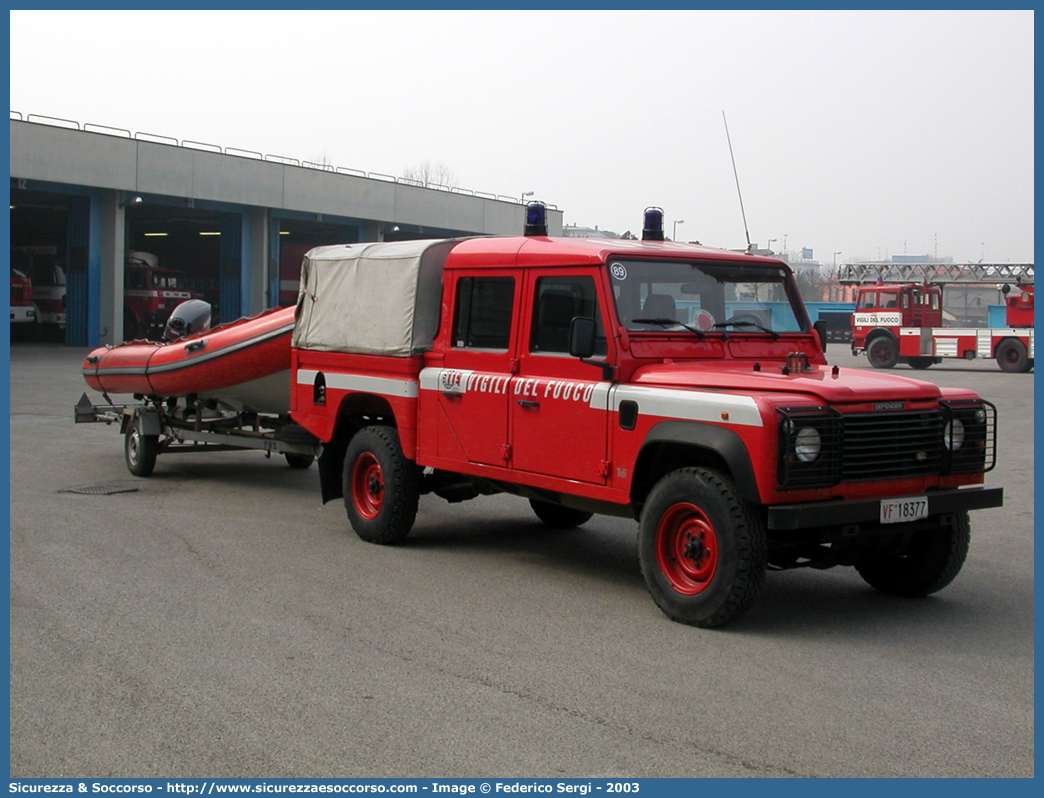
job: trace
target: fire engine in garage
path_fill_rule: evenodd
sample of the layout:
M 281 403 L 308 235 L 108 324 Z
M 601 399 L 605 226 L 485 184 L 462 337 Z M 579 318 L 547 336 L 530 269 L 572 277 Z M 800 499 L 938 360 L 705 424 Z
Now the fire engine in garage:
M 209 434 L 219 449 L 313 445 L 318 455 L 322 500 L 343 498 L 347 519 L 361 539 L 378 544 L 400 544 L 415 525 L 421 495 L 432 494 L 452 503 L 496 493 L 520 495 L 544 524 L 559 530 L 579 526 L 597 513 L 634 518 L 638 525 L 638 556 L 648 590 L 667 617 L 710 628 L 734 621 L 753 605 L 769 569 L 853 567 L 872 588 L 899 596 L 923 596 L 944 588 L 960 572 L 970 542 L 969 510 L 1001 506 L 1002 489 L 984 487 L 984 475 L 995 466 L 996 409 L 972 391 L 826 364 L 823 324 L 811 325 L 788 264 L 773 258 L 663 240 L 663 210 L 647 209 L 642 240 L 549 238 L 544 205 L 531 203 L 524 236 L 365 243 L 316 247 L 305 256 L 295 316 L 279 310 L 158 345 L 139 342 L 90 353 L 82 373 L 95 391 L 134 393 L 139 404 L 95 406 L 84 395 L 76 409 L 77 421 L 120 421 L 131 473 L 147 476 L 159 454 L 205 446 Z M 256 389 L 266 377 L 255 367 L 270 361 L 287 376 L 285 405 L 272 393 L 262 411 Z M 287 356 L 249 354 L 285 340 Z
M 10 323 L 14 325 L 30 324 L 36 321 L 36 311 L 32 296 L 33 289 L 31 279 L 27 274 L 11 265 L 10 270 L 11 298 Z
M 185 289 L 185 275 L 178 270 L 160 268 L 157 257 L 151 253 L 132 251 L 127 254 L 124 276 L 124 337 L 128 340 L 141 337 L 159 337 L 168 319 L 175 308 L 184 301 L 203 298 L 203 294 Z
M 852 322 L 852 352 L 856 355 L 865 352 L 871 366 L 887 369 L 904 362 L 917 370 L 942 362 L 942 358 L 995 358 L 1000 368 L 1007 372 L 1025 372 L 1033 369 L 1034 353 L 1033 304 L 1034 292 L 1033 264 L 915 264 L 853 263 L 842 265 L 839 279 L 842 284 L 859 285 Z M 1001 285 L 1005 296 L 1007 326 L 1000 328 L 960 328 L 943 326 L 943 285 L 956 284 Z

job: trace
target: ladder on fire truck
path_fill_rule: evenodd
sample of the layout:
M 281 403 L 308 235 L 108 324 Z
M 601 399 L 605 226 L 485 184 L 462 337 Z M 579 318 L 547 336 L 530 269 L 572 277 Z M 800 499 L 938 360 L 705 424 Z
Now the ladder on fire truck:
M 889 284 L 900 283 L 958 284 L 1002 284 L 1031 285 L 1034 281 L 1034 263 L 1013 264 L 1003 263 L 898 263 L 864 262 L 843 264 L 839 267 L 839 282 L 844 285 L 856 285 L 880 282 Z

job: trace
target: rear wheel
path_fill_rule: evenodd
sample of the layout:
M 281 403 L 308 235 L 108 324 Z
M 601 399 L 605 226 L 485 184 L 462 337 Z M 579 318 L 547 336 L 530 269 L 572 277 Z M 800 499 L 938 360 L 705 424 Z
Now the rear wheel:
M 306 469 L 310 467 L 314 461 L 314 456 L 291 453 L 285 453 L 284 456 L 289 467 L 295 469 Z
M 960 571 L 966 558 L 970 540 L 970 523 L 967 511 L 960 511 L 937 521 L 934 528 L 915 533 L 902 549 L 886 555 L 879 555 L 856 563 L 856 570 L 869 585 L 883 593 L 907 597 L 922 597 L 938 591 L 948 585 Z
M 420 473 L 415 463 L 406 458 L 401 449 L 397 432 L 393 427 L 371 426 L 360 430 L 352 439 L 347 448 L 344 464 L 344 502 L 350 523 L 360 538 L 369 542 L 391 544 L 399 542 L 407 536 L 414 523 L 418 508 L 420 485 Z
M 759 594 L 765 578 L 767 545 L 764 524 L 751 506 L 741 499 L 732 481 L 716 471 L 702 468 L 685 468 L 670 473 L 660 480 L 650 494 L 641 516 L 638 539 L 640 563 L 649 592 L 662 611 L 674 620 L 703 627 L 718 627 L 733 621 L 747 611 Z
M 135 418 L 128 426 L 125 432 L 125 458 L 128 469 L 134 476 L 145 477 L 150 476 L 155 466 L 159 447 L 158 440 L 158 435 L 146 435 L 142 433 L 140 418 Z
M 1026 347 L 1020 340 L 1009 339 L 1001 342 L 998 346 L 996 352 L 996 359 L 1001 370 L 1011 373 L 1020 373 L 1029 371 L 1031 364 Z
M 543 523 L 552 528 L 561 529 L 566 529 L 578 527 L 585 523 L 593 517 L 593 513 L 586 512 L 549 503 L 531 499 L 529 503 L 534 512 Z
M 889 369 L 894 367 L 898 362 L 899 357 L 897 344 L 891 336 L 881 336 L 873 339 L 867 348 L 867 354 L 868 360 L 873 367 L 881 369 Z

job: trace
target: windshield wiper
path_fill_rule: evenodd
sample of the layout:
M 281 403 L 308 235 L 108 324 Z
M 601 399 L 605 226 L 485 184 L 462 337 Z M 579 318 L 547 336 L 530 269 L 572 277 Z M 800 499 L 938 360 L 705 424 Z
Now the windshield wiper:
M 651 318 L 649 319 L 641 318 L 631 320 L 632 323 L 649 324 L 655 324 L 665 327 L 680 326 L 691 332 L 696 334 L 702 339 L 706 334 L 704 331 L 681 322 L 674 319 L 666 318 Z
M 765 327 L 758 323 L 744 320 L 737 321 L 729 321 L 716 323 L 712 326 L 715 328 L 722 328 L 730 326 L 745 326 L 754 327 L 773 336 L 773 340 L 778 339 L 782 336 L 777 332 L 771 329 Z

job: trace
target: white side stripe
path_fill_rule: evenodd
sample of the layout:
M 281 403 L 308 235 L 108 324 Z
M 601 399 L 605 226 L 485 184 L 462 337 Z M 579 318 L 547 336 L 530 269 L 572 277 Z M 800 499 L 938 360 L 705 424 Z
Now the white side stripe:
M 655 416 L 673 419 L 714 422 L 720 423 L 725 420 L 732 425 L 763 426 L 761 415 L 754 398 L 705 391 L 670 389 L 630 385 L 620 385 L 612 393 L 610 408 L 618 413 L 621 401 L 637 401 L 639 414 L 643 416 Z
M 418 381 L 360 375 L 323 372 L 327 388 L 339 390 L 351 390 L 403 398 L 418 398 Z M 297 374 L 297 383 L 312 386 L 319 371 L 313 370 L 299 370 Z

